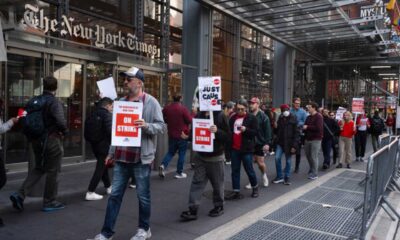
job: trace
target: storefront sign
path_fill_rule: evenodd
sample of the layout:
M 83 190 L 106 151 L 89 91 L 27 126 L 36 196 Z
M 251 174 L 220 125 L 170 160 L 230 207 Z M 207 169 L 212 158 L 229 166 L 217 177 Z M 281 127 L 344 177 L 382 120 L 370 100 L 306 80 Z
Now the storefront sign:
M 361 6 L 360 12 L 360 16 L 361 18 L 374 16 L 379 15 L 384 15 L 386 12 L 386 8 L 385 6 L 381 6 L 377 8 L 376 9 L 375 5 L 369 5 L 367 6 Z
M 221 99 L 222 95 L 221 92 L 221 85 L 222 85 L 220 76 L 214 76 L 212 77 L 200 77 L 198 78 L 199 84 L 199 95 L 200 107 L 200 111 L 220 111 L 221 109 Z
M 357 114 L 363 114 L 364 112 L 364 98 L 353 98 L 352 101 L 352 113 Z
M 136 127 L 135 120 L 141 119 L 142 117 L 143 103 L 139 102 L 114 101 L 113 111 L 112 134 L 112 146 L 122 146 L 141 147 L 141 128 Z
M 28 26 L 33 28 L 42 30 L 45 35 L 48 32 L 59 32 L 62 37 L 69 36 L 89 40 L 93 40 L 96 47 L 104 48 L 108 45 L 112 45 L 124 48 L 128 48 L 130 50 L 148 54 L 153 56 L 158 54 L 159 49 L 154 45 L 145 43 L 138 40 L 136 36 L 130 33 L 124 33 L 120 31 L 116 34 L 110 32 L 100 25 L 96 25 L 93 27 L 89 27 L 76 23 L 74 18 L 63 15 L 62 14 L 60 23 L 57 19 L 51 19 L 44 15 L 44 10 L 29 4 L 25 4 L 25 10 L 22 22 Z
M 209 119 L 193 119 L 192 124 L 192 129 L 193 138 L 192 145 L 193 151 L 202 152 L 213 152 L 213 140 L 210 128 L 212 125 L 212 121 Z

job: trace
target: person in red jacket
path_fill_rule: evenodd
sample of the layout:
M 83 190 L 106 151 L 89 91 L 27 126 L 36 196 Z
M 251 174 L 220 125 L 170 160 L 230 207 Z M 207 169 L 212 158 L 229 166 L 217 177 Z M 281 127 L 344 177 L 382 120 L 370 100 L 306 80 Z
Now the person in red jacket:
M 187 136 L 189 133 L 189 125 L 191 124 L 192 118 L 187 108 L 181 104 L 182 96 L 178 95 L 173 97 L 174 102 L 163 108 L 163 114 L 164 120 L 168 127 L 169 147 L 168 151 L 159 167 L 159 176 L 163 178 L 165 175 L 164 171 L 167 167 L 170 162 L 177 151 L 179 156 L 175 178 L 179 179 L 181 178 L 185 178 L 188 176 L 183 171 L 185 156 L 188 144 Z
M 394 120 L 393 114 L 389 113 L 386 120 L 385 125 L 386 123 L 387 132 L 389 135 L 393 135 L 393 127 L 395 123 L 395 118 Z
M 340 161 L 337 167 L 338 168 L 342 168 L 344 163 L 348 164 L 347 165 L 347 168 L 352 168 L 350 167 L 352 156 L 352 139 L 356 132 L 356 125 L 352 119 L 352 114 L 348 111 L 343 114 L 343 119 L 340 123 L 339 121 L 340 131 L 339 143 L 340 155 Z

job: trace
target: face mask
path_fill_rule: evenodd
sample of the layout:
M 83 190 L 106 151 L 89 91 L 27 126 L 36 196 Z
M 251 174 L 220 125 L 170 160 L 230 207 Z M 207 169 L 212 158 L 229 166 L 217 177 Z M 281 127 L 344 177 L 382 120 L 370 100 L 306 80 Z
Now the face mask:
M 284 111 L 283 114 L 284 117 L 288 117 L 290 114 L 290 112 L 288 111 Z

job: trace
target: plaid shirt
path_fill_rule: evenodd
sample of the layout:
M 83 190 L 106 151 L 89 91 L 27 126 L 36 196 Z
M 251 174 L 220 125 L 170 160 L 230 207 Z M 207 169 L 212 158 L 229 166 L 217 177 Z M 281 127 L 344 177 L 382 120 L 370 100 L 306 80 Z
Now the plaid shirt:
M 115 152 L 114 159 L 119 162 L 128 163 L 136 163 L 140 162 L 140 157 L 141 151 L 140 147 L 122 147 L 118 146 L 120 147 L 115 147 Z

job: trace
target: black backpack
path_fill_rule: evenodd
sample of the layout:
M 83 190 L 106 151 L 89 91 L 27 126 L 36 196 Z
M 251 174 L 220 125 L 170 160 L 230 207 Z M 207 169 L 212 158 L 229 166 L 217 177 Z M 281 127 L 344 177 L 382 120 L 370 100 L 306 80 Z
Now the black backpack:
M 378 135 L 382 134 L 382 133 L 384 129 L 384 124 L 382 119 L 381 118 L 377 118 L 373 117 L 372 119 L 371 128 L 371 133 L 374 134 L 380 134 Z
M 96 143 L 101 142 L 104 138 L 105 137 L 102 120 L 101 116 L 98 113 L 97 108 L 93 113 L 86 118 L 84 126 L 84 134 L 85 140 L 91 143 Z
M 44 118 L 46 102 L 46 97 L 42 95 L 36 96 L 29 100 L 25 107 L 26 115 L 19 120 L 22 126 L 22 132 L 26 135 L 28 139 L 39 139 L 46 136 L 47 131 Z

